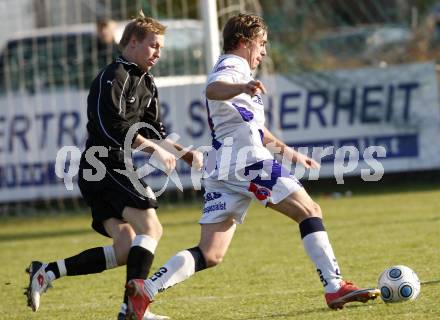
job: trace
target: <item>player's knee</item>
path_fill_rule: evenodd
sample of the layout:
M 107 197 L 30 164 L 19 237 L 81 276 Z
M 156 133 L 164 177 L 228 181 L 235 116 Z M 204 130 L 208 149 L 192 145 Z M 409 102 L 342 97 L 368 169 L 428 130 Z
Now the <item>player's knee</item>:
M 310 213 L 310 217 L 318 217 L 322 218 L 322 212 L 321 208 L 319 204 L 313 201 L 311 205 Z
M 156 240 L 160 240 L 161 237 L 163 233 L 163 228 L 161 223 L 156 215 L 152 215 L 149 220 L 150 228 L 155 237 Z
M 207 268 L 215 267 L 216 266 L 220 264 L 223 260 L 223 258 L 224 256 L 220 254 L 207 254 L 209 255 L 205 255 L 206 264 Z
M 159 241 L 163 234 L 163 228 L 159 220 L 156 216 L 152 216 L 147 219 L 144 229 L 143 227 L 141 231 L 143 233 L 141 234 L 146 234 L 150 236 L 156 240 Z
M 154 231 L 154 238 L 158 241 L 159 241 L 163 234 L 163 227 L 159 220 L 156 220 L 156 221 L 153 228 L 152 228 Z
M 304 203 L 300 206 L 299 211 L 299 215 L 298 213 L 299 219 L 296 221 L 300 222 L 303 220 L 313 217 L 318 217 L 322 218 L 322 213 L 321 208 L 316 202 L 312 201 L 309 202 L 305 203 Z

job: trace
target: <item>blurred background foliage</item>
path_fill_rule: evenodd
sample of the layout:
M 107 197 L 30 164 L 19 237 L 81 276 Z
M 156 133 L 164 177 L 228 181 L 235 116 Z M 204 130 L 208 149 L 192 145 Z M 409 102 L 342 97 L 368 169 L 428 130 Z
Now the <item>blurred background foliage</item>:
M 365 66 L 382 66 L 419 61 L 435 60 L 439 58 L 438 42 L 440 37 L 440 6 L 437 0 L 371 0 L 365 1 L 343 0 L 313 0 L 277 1 L 260 0 L 263 15 L 270 28 L 270 52 L 273 63 L 272 67 L 275 72 L 309 71 L 343 68 L 355 68 Z
M 269 27 L 270 57 L 263 68 L 268 71 L 285 73 L 343 68 L 355 68 L 365 66 L 385 66 L 391 64 L 407 63 L 440 59 L 438 45 L 440 38 L 440 2 L 436 0 L 305 0 L 217 0 L 220 29 L 231 15 L 245 11 L 263 15 Z M 97 18 L 86 14 L 93 11 L 98 16 L 106 16 L 116 20 L 125 20 L 135 16 L 142 9 L 145 14 L 161 19 L 201 19 L 200 0 L 96 0 L 92 1 L 81 1 L 82 10 L 81 17 L 76 17 L 84 22 Z M 56 18 L 47 16 L 49 11 L 45 9 L 52 0 L 34 0 L 34 8 L 38 17 L 36 25 L 41 27 L 56 23 Z

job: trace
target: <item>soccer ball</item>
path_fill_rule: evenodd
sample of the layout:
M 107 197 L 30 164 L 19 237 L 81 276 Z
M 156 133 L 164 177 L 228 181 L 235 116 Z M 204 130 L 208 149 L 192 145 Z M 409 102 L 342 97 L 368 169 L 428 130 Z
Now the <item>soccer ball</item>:
M 380 290 L 382 300 L 387 303 L 392 303 L 416 299 L 420 292 L 420 282 L 415 272 L 407 266 L 397 265 L 386 269 L 380 276 L 378 282 L 378 287 Z

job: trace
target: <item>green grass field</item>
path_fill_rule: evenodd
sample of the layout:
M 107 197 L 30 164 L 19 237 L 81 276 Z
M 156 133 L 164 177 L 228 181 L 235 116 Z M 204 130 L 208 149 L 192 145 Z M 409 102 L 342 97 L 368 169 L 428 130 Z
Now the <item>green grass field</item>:
M 350 304 L 342 311 L 331 311 L 325 305 L 322 287 L 311 263 L 303 250 L 297 225 L 286 218 L 257 204 L 251 207 L 244 224 L 238 227 L 235 238 L 222 266 L 202 272 L 185 282 L 159 295 L 152 308 L 155 312 L 168 315 L 174 319 L 402 319 L 440 319 L 439 295 L 440 291 L 440 188 L 430 190 L 410 191 L 357 195 L 339 199 L 316 197 L 324 212 L 326 226 L 344 276 L 362 286 L 374 286 L 380 273 L 388 266 L 402 264 L 409 266 L 417 272 L 422 282 L 421 294 L 415 302 L 387 305 L 379 299 L 367 304 Z M 91 231 L 89 217 L 86 212 L 73 215 L 52 215 L 27 218 L 7 218 L 0 223 L 1 288 L 0 293 L 0 319 L 115 319 L 121 300 L 125 271 L 123 267 L 96 275 L 61 278 L 42 298 L 40 309 L 36 314 L 27 308 L 23 289 L 27 283 L 25 268 L 32 259 L 52 261 L 75 254 L 89 247 L 108 245 L 110 241 Z M 197 223 L 200 206 L 164 207 L 159 210 L 165 233 L 158 248 L 153 270 L 158 267 L 177 251 L 194 245 L 198 241 L 199 227 Z

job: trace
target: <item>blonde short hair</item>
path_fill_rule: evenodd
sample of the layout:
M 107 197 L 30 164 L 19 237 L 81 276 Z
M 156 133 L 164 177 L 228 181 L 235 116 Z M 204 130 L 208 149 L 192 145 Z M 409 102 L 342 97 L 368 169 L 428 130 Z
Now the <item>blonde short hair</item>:
M 139 16 L 128 23 L 125 28 L 120 41 L 119 44 L 120 49 L 123 50 L 128 44 L 132 36 L 135 36 L 137 40 L 142 41 L 146 37 L 148 33 L 152 33 L 156 34 L 161 35 L 165 34 L 166 27 L 153 18 L 147 17 L 140 10 Z

